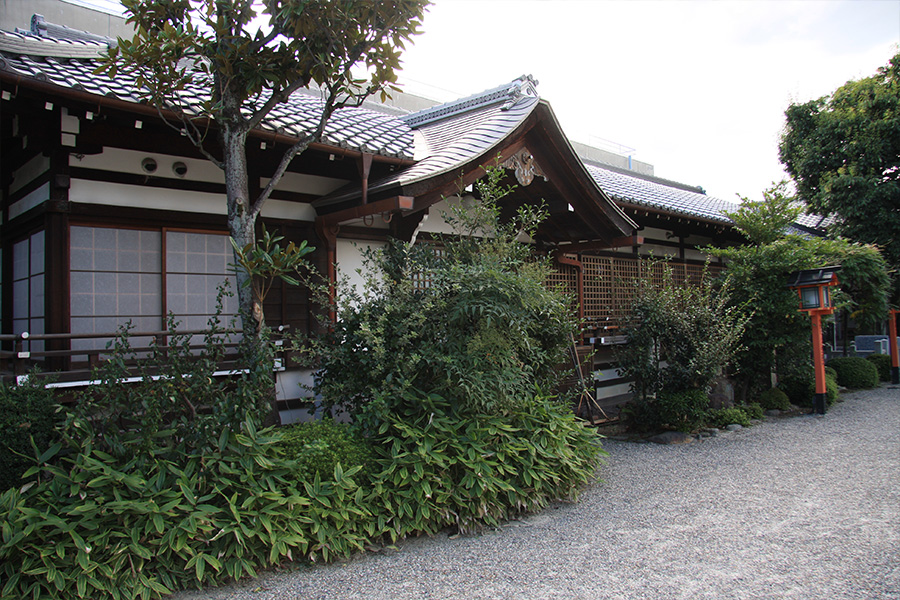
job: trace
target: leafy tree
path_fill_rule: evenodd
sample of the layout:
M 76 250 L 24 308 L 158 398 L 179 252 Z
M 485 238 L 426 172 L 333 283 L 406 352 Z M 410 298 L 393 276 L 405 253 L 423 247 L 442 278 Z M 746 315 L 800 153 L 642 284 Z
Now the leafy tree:
M 664 261 L 648 260 L 642 277 L 634 282 L 636 288 L 632 305 L 624 328 L 629 342 L 617 350 L 617 357 L 622 375 L 633 380 L 631 387 L 635 397 L 630 416 L 631 426 L 638 428 L 651 428 L 662 425 L 687 430 L 692 429 L 704 416 L 709 400 L 707 394 L 714 380 L 729 363 L 739 349 L 741 338 L 749 317 L 742 307 L 731 302 L 729 293 L 717 288 L 705 277 L 699 285 L 677 280 L 671 267 Z
M 404 44 L 417 34 L 428 0 L 369 0 L 339 1 L 317 0 L 122 0 L 137 34 L 110 49 L 104 69 L 114 76 L 119 69 L 136 72 L 137 84 L 149 101 L 210 160 L 224 171 L 229 230 L 239 249 L 255 243 L 255 222 L 265 202 L 278 184 L 293 158 L 321 139 L 331 115 L 342 106 L 359 106 L 366 97 L 394 86 Z M 246 146 L 250 132 L 279 105 L 285 103 L 293 93 L 305 87 L 317 87 L 322 94 L 317 121 L 286 150 L 266 187 L 254 198 L 250 197 Z M 254 307 L 254 294 L 244 282 L 251 275 L 238 270 L 239 300 L 245 332 L 258 331 L 263 324 L 261 306 Z M 206 143 L 210 122 L 218 138 L 218 148 Z M 353 69 L 366 68 L 366 77 L 355 76 Z M 203 101 L 192 101 L 198 91 Z
M 846 83 L 829 96 L 801 104 L 793 104 L 786 110 L 787 124 L 779 147 L 781 160 L 796 183 L 799 196 L 815 213 L 837 216 L 834 231 L 851 239 L 882 246 L 887 261 L 896 269 L 900 265 L 900 127 L 900 54 L 897 54 L 872 77 Z
M 576 328 L 568 297 L 544 285 L 550 268 L 549 262 L 533 255 L 531 246 L 515 240 L 521 232 L 532 236 L 545 213 L 539 209 L 523 209 L 511 222 L 500 222 L 499 200 L 510 191 L 499 184 L 504 170 L 494 167 L 476 186 L 481 198 L 480 203 L 445 216 L 460 235 L 446 236 L 438 244 L 394 242 L 367 255 L 366 271 L 370 276 L 363 294 L 352 299 L 349 289 L 337 309 L 338 318 L 324 343 L 313 352 L 322 359 L 317 388 L 327 402 L 349 407 L 357 418 L 374 398 L 398 402 L 406 389 L 415 388 L 427 394 L 438 394 L 477 412 L 493 414 L 518 407 L 537 392 L 549 393 L 561 376 L 556 367 L 565 361 L 569 343 Z
M 744 396 L 770 388 L 769 375 L 774 366 L 781 376 L 797 373 L 808 366 L 810 337 L 808 319 L 799 312 L 796 293 L 786 287 L 787 276 L 793 271 L 831 265 L 842 265 L 839 277 L 841 288 L 835 295 L 835 306 L 848 311 L 860 322 L 874 323 L 885 318 L 889 284 L 888 267 L 878 248 L 841 239 L 824 239 L 789 234 L 786 226 L 796 215 L 795 203 L 785 194 L 782 183 L 763 193 L 763 200 L 756 202 L 745 199 L 740 209 L 729 215 L 748 240 L 749 244 L 725 249 L 709 247 L 705 249 L 711 255 L 724 258 L 728 261 L 727 277 L 732 301 L 748 306 L 753 312 L 742 340 L 743 349 L 738 353 L 735 363 Z

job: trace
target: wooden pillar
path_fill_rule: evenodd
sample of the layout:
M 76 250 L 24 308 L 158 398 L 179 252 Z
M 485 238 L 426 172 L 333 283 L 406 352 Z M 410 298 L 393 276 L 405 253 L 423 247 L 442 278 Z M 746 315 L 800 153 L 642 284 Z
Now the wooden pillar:
M 813 413 L 824 415 L 826 411 L 827 386 L 826 382 L 823 347 L 821 324 L 821 314 L 816 311 L 811 311 L 812 331 L 813 354 L 815 374 L 816 390 L 813 402 Z
M 894 309 L 889 312 L 889 343 L 891 359 L 891 380 L 892 384 L 900 384 L 900 351 L 898 351 L 897 334 L 897 318 L 900 313 L 899 309 Z

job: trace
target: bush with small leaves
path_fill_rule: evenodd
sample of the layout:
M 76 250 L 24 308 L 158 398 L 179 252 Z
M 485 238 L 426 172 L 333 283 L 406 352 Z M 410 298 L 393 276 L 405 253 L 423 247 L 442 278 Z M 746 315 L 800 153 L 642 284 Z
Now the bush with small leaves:
M 809 368 L 803 371 L 784 378 L 779 382 L 778 386 L 788 397 L 791 403 L 798 406 L 811 407 L 816 390 L 815 375 L 813 369 Z M 826 403 L 830 406 L 838 399 L 838 382 L 829 373 L 826 366 Z
M 880 381 L 887 382 L 891 380 L 891 369 L 892 365 L 891 356 L 884 354 L 872 354 L 866 357 L 866 360 L 874 364 L 878 372 Z
M 759 401 L 760 405 L 766 410 L 790 410 L 791 403 L 784 391 L 778 388 L 771 388 L 761 394 Z
M 656 399 L 651 402 L 656 408 L 660 423 L 665 427 L 686 432 L 690 431 L 701 425 L 706 415 L 707 408 L 709 404 L 709 397 L 703 390 L 697 389 L 677 391 L 677 392 L 664 390 L 657 395 Z
M 373 457 L 371 448 L 366 441 L 346 423 L 339 423 L 329 418 L 299 423 L 281 429 L 282 439 L 276 446 L 277 451 L 288 459 L 298 461 L 297 475 L 298 481 L 313 481 L 317 474 L 322 480 L 328 480 L 339 463 L 343 468 L 360 467 L 360 480 L 366 478 L 370 469 Z
M 756 419 L 762 419 L 764 416 L 764 410 L 759 403 L 752 403 L 745 405 L 741 405 L 739 408 L 745 412 L 751 420 Z
M 730 407 L 709 411 L 708 416 L 708 424 L 713 427 L 724 428 L 731 424 L 737 424 L 746 427 L 751 424 L 751 418 L 745 411 L 738 407 Z
M 833 359 L 828 362 L 828 366 L 834 369 L 837 374 L 837 383 L 851 389 L 870 389 L 878 386 L 879 380 L 879 375 L 876 367 L 872 362 L 860 357 L 839 357 Z

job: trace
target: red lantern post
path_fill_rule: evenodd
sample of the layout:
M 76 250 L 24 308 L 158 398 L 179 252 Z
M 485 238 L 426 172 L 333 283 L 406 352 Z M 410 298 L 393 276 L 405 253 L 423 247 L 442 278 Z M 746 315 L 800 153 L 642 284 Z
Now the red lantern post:
M 840 266 L 794 272 L 789 278 L 788 286 L 797 291 L 800 302 L 800 310 L 809 314 L 811 318 L 814 367 L 815 371 L 816 391 L 813 403 L 813 412 L 817 414 L 825 414 L 827 390 L 825 374 L 824 356 L 821 327 L 821 319 L 822 315 L 832 314 L 834 310 L 831 297 L 830 288 L 839 285 L 836 273 Z
M 900 351 L 898 351 L 897 334 L 897 317 L 900 312 L 898 309 L 892 309 L 889 314 L 889 343 L 891 359 L 891 378 L 892 384 L 900 384 Z

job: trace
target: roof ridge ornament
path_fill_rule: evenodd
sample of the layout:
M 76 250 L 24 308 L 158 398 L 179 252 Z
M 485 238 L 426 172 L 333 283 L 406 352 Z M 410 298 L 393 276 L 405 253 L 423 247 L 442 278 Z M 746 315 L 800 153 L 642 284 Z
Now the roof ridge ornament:
M 486 107 L 502 103 L 501 110 L 505 111 L 509 110 L 525 99 L 539 98 L 536 88 L 538 81 L 530 75 L 523 75 L 511 82 L 468 97 L 434 106 L 399 118 L 412 128 L 416 128 Z
M 536 88 L 539 82 L 530 74 L 521 76 L 512 82 L 508 90 L 508 99 L 505 104 L 501 107 L 501 110 L 507 111 L 517 104 L 520 100 L 530 97 L 540 97 Z

